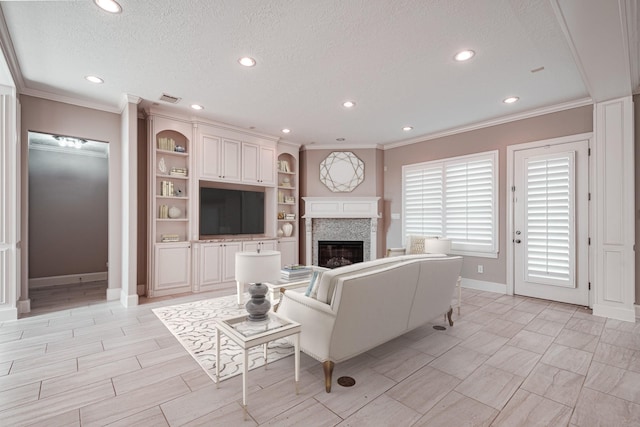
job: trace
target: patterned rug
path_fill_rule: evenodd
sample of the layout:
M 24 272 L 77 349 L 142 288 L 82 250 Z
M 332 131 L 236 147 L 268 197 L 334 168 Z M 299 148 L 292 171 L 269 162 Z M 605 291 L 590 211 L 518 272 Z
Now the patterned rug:
M 238 315 L 245 313 L 245 308 L 238 308 L 235 294 L 224 297 L 193 302 L 153 309 L 155 314 L 195 359 L 208 375 L 215 381 L 216 354 L 215 343 L 215 320 Z M 242 349 L 221 333 L 221 346 L 220 377 L 221 381 L 242 373 L 241 367 L 242 361 Z M 269 363 L 287 356 L 293 354 L 293 347 L 283 339 L 269 342 L 268 351 Z M 253 369 L 264 365 L 262 346 L 249 349 L 249 370 Z

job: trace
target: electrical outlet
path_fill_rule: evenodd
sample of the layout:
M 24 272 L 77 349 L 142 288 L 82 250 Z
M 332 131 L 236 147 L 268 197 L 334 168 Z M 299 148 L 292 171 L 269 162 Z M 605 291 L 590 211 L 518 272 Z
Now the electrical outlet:
M 477 272 L 482 274 L 484 271 L 483 265 L 478 265 L 477 268 Z

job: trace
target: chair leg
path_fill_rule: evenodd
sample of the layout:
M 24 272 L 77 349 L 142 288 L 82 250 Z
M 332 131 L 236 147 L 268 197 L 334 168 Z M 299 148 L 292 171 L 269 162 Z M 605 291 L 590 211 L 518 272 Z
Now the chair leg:
M 447 312 L 447 315 L 450 327 L 451 326 L 453 326 L 453 322 L 452 318 L 453 308 L 449 308 L 451 309 Z
M 330 393 L 331 391 L 332 378 L 332 374 L 334 367 L 334 362 L 330 361 L 326 361 L 322 363 L 325 379 L 325 387 L 326 393 Z

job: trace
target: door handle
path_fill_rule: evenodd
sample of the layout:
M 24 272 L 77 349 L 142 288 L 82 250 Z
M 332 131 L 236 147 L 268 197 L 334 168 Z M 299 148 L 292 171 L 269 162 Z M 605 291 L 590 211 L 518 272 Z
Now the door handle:
M 518 244 L 522 242 L 521 241 L 520 239 L 516 239 L 515 242 L 516 243 Z

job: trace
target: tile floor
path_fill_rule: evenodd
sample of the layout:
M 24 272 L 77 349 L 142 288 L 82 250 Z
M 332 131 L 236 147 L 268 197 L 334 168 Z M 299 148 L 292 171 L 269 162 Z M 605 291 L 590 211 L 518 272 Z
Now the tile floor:
M 585 308 L 539 300 L 463 289 L 462 315 L 454 317 L 455 326 L 438 332 L 429 324 L 335 367 L 333 393 L 324 393 L 321 364 L 302 354 L 300 394 L 294 394 L 292 358 L 286 358 L 249 374 L 249 412 L 245 421 L 241 405 L 241 376 L 223 382 L 218 389 L 150 310 L 155 307 L 234 293 L 233 289 L 169 299 L 142 300 L 140 305 L 130 309 L 103 300 L 105 284 L 100 282 L 31 292 L 33 311 L 28 318 L 0 323 L 0 426 L 36 425 L 41 426 L 177 426 L 216 425 L 323 426 L 612 426 L 640 426 L 640 325 L 594 317 Z M 344 375 L 356 378 L 356 385 L 348 389 L 335 384 L 335 379 Z M 434 324 L 443 324 L 439 317 Z

